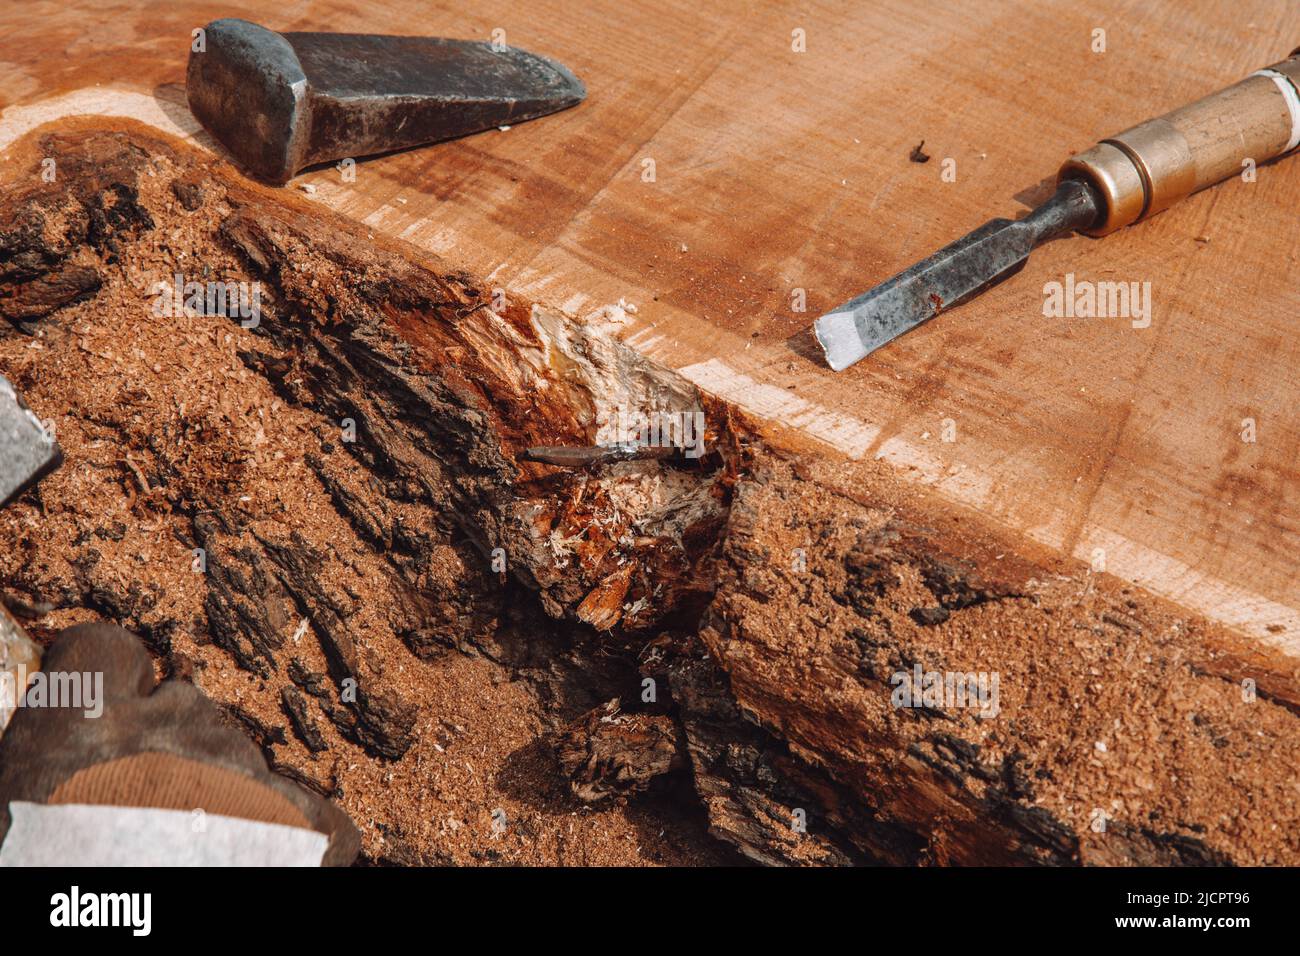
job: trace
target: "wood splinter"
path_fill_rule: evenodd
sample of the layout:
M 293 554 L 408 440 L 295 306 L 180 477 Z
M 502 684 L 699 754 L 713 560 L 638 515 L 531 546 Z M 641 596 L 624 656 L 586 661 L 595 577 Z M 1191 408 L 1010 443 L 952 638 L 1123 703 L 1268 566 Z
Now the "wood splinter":
M 684 449 L 676 446 L 649 446 L 632 443 L 620 443 L 611 445 L 579 446 L 534 446 L 525 449 L 521 456 L 523 460 L 573 468 L 589 468 L 621 462 L 644 460 L 664 460 L 684 457 Z

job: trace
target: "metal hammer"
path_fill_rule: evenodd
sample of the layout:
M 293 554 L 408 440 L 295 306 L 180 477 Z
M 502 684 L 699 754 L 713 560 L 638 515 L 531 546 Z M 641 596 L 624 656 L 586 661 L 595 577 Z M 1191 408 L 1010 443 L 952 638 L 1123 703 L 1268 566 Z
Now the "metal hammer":
M 585 86 L 561 64 L 539 55 L 499 44 L 424 37 L 294 32 L 280 34 L 241 19 L 219 19 L 208 24 L 194 44 L 187 69 L 187 98 L 193 115 L 250 173 L 272 183 L 283 184 L 304 167 L 348 157 L 360 157 L 427 144 L 540 117 L 579 104 L 586 96 Z

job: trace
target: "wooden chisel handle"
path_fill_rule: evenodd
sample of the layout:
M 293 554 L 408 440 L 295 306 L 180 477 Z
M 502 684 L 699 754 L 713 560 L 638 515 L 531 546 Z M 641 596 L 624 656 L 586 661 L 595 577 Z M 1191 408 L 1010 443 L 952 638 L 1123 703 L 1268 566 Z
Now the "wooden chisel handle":
M 1103 235 L 1161 212 L 1186 196 L 1241 172 L 1248 159 L 1259 165 L 1300 146 L 1300 48 L 1291 57 L 1199 101 L 1122 132 L 1071 158 L 1063 166 L 1057 179 L 1085 179 L 1095 187 L 1105 202 L 1105 212 L 1088 234 Z

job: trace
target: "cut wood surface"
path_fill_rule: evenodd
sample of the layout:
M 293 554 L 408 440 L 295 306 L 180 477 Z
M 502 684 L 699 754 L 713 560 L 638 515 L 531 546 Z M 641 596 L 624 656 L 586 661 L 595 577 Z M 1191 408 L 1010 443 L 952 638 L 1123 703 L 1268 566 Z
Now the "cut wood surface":
M 411 33 L 487 39 L 499 28 L 509 43 L 559 58 L 588 84 L 589 100 L 574 110 L 502 131 L 358 163 L 351 183 L 331 166 L 306 173 L 288 189 L 360 222 L 378 238 L 405 241 L 541 310 L 607 326 L 643 356 L 762 419 L 810 455 L 885 459 L 944 496 L 1066 557 L 1076 557 L 1293 655 L 1300 650 L 1297 366 L 1300 159 L 1286 159 L 1199 195 L 1149 222 L 1099 241 L 1072 237 L 1038 250 L 1023 273 L 836 376 L 824 366 L 807 331 L 813 318 L 993 216 L 1016 216 L 1041 197 L 1061 160 L 1107 135 L 1215 90 L 1286 56 L 1300 41 L 1300 7 L 1265 0 L 964 2 L 764 3 L 474 2 L 322 3 L 29 3 L 0 12 L 0 152 L 43 124 L 79 115 L 133 117 L 225 155 L 196 128 L 183 102 L 189 31 L 218 16 L 243 16 L 275 29 Z M 1082 281 L 1150 282 L 1151 320 L 1044 318 L 1045 282 Z M 0 166 L 3 180 L 30 169 L 16 162 Z M 923 139 L 929 163 L 908 160 Z M 1097 29 L 1105 31 L 1105 53 L 1093 52 Z

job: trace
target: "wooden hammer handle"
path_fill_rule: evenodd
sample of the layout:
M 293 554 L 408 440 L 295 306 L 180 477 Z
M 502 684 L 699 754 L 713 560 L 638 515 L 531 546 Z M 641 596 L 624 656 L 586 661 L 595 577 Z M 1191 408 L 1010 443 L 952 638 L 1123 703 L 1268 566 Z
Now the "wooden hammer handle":
M 1082 178 L 1093 184 L 1105 201 L 1105 213 L 1090 233 L 1100 236 L 1156 214 L 1191 194 L 1241 172 L 1248 160 L 1259 165 L 1300 146 L 1300 49 L 1289 58 L 1196 102 L 1122 132 L 1069 159 L 1060 170 L 1059 179 Z

